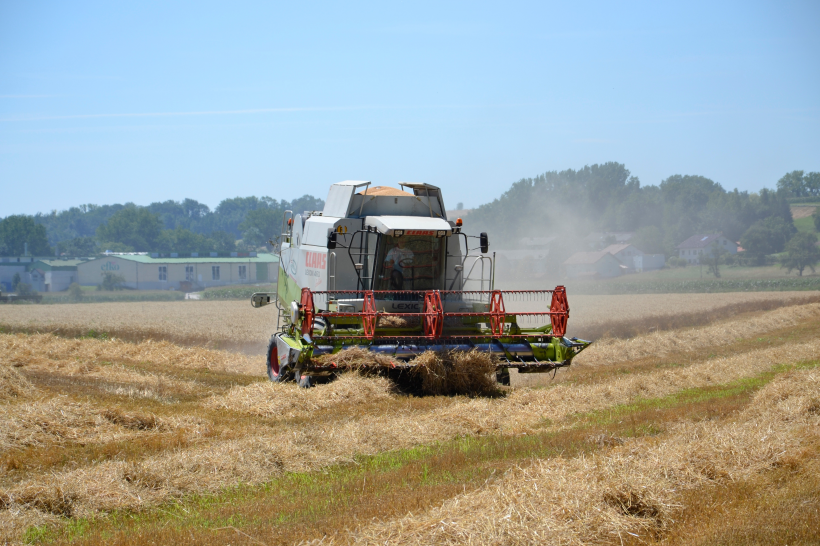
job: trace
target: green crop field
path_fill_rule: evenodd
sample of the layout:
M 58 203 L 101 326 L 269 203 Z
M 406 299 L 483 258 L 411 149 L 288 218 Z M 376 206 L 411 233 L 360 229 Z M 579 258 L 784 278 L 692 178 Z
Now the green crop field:
M 795 227 L 801 232 L 811 232 L 816 233 L 817 231 L 812 217 L 812 216 L 795 219 L 794 222 Z

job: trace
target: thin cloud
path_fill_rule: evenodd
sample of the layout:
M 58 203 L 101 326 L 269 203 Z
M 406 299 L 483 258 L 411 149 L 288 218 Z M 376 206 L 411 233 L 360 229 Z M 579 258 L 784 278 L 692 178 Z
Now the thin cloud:
M 28 121 L 51 120 L 80 119 L 117 118 L 165 117 L 223 115 L 269 113 L 286 112 L 311 111 L 346 110 L 356 109 L 355 107 L 343 108 L 324 108 L 302 107 L 294 107 L 292 108 L 270 108 L 235 110 L 202 111 L 176 112 L 121 113 L 82 114 L 70 115 L 44 116 L 34 116 L 2 119 L 2 121 Z
M 464 22 L 428 22 L 426 23 L 414 23 L 391 26 L 380 29 L 380 33 L 397 34 L 405 34 L 409 35 L 414 34 L 444 36 L 482 36 L 487 35 L 489 29 L 484 23 Z
M 41 94 L 4 94 L 0 96 L 0 98 L 45 98 L 58 97 L 61 95 Z
M 323 107 L 291 107 L 227 110 L 196 111 L 184 112 L 117 113 L 61 115 L 26 116 L 0 119 L 0 121 L 7 122 L 54 120 L 86 119 L 123 118 L 201 116 L 238 115 L 269 113 L 304 112 L 337 111 L 405 109 L 434 109 L 438 108 L 449 109 L 499 108 L 522 106 L 527 105 L 486 105 L 430 105 L 408 106 L 373 106 Z

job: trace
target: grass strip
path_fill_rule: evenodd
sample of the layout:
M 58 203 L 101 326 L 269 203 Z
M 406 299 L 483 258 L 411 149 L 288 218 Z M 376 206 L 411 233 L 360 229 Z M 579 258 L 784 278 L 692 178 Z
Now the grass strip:
M 626 438 L 662 434 L 667 423 L 688 419 L 694 420 L 724 417 L 744 407 L 754 392 L 785 371 L 819 366 L 817 360 L 791 365 L 782 365 L 756 376 L 717 386 L 688 389 L 663 397 L 640 400 L 608 409 L 575 415 L 560 429 L 544 420 L 542 427 L 552 429 L 521 436 L 467 436 L 442 443 L 356 458 L 354 462 L 333 467 L 320 472 L 290 473 L 280 476 L 261 486 L 236 485 L 217 494 L 187 496 L 174 503 L 140 512 L 115 512 L 104 518 L 73 520 L 58 529 L 44 527 L 30 528 L 25 538 L 29 542 L 57 541 L 63 543 L 99 544 L 168 543 L 223 543 L 234 528 L 267 544 L 289 544 L 305 539 L 337 536 L 361 522 L 398 516 L 425 509 L 457 494 L 480 487 L 514 466 L 535 458 L 572 457 L 621 442 Z M 240 543 L 251 539 L 231 534 L 230 539 Z

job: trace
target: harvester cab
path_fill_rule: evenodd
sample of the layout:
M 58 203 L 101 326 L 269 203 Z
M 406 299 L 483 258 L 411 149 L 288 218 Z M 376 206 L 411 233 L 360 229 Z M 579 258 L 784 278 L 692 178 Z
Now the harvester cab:
M 507 380 L 509 367 L 522 372 L 547 372 L 566 365 L 590 342 L 565 336 L 569 310 L 564 286 L 549 290 L 506 291 L 494 289 L 494 259 L 489 254 L 489 242 L 486 232 L 474 237 L 464 233 L 462 219 L 448 220 L 440 188 L 427 184 L 401 182 L 401 189 L 372 185 L 368 182 L 348 181 L 332 185 L 323 210 L 300 213 L 285 212 L 279 249 L 279 272 L 276 293 L 255 293 L 250 300 L 254 308 L 273 303 L 278 308 L 277 333 L 272 336 L 267 355 L 268 374 L 272 381 L 295 379 L 306 387 L 317 377 L 335 373 L 344 367 L 331 356 L 354 346 L 379 355 L 394 368 L 413 367 L 412 359 L 426 351 L 476 350 L 497 355 L 499 380 Z M 549 302 L 549 309 L 523 312 L 506 312 L 505 302 L 524 300 Z M 543 322 L 524 328 L 518 322 Z

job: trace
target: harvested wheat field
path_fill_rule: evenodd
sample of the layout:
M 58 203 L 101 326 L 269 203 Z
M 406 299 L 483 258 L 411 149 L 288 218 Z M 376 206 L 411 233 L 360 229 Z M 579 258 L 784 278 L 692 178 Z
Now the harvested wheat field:
M 188 301 L 178 302 L 154 302 L 0 306 L 0 331 L 20 331 L 30 333 L 52 333 L 70 337 L 86 335 L 114 337 L 130 341 L 165 340 L 183 345 L 226 349 L 261 355 L 275 326 L 276 312 L 274 305 L 252 310 L 249 301 Z M 571 315 L 569 334 L 588 339 L 598 339 L 602 337 L 629 337 L 646 332 L 700 325 L 747 312 L 767 310 L 782 306 L 820 301 L 820 295 L 815 292 L 758 292 L 754 293 L 688 294 L 652 294 L 621 296 L 570 296 Z M 533 303 L 510 301 L 506 307 L 511 311 L 548 307 L 549 302 Z
M 670 327 L 631 337 L 599 340 L 545 387 L 512 389 L 487 397 L 481 385 L 464 389 L 474 395 L 406 396 L 385 378 L 348 374 L 311 390 L 266 381 L 261 360 L 238 352 L 180 345 L 194 338 L 187 325 L 163 340 L 68 338 L 69 333 L 0 333 L 0 537 L 9 542 L 108 544 L 291 544 L 295 543 L 484 544 L 758 543 L 776 540 L 791 544 L 817 543 L 820 496 L 820 303 L 804 303 L 807 293 L 785 301 L 781 292 L 776 300 L 749 296 L 694 306 L 691 313 L 711 313 L 701 326 Z M 463 361 L 426 355 L 431 370 L 447 367 L 464 383 Z M 432 375 L 427 391 L 443 393 L 459 392 Z M 195 316 L 201 302 L 138 305 L 175 306 Z M 658 318 L 663 301 L 651 299 L 644 317 Z M 78 318 L 73 329 L 97 327 Z M 222 330 L 226 340 L 241 321 Z

